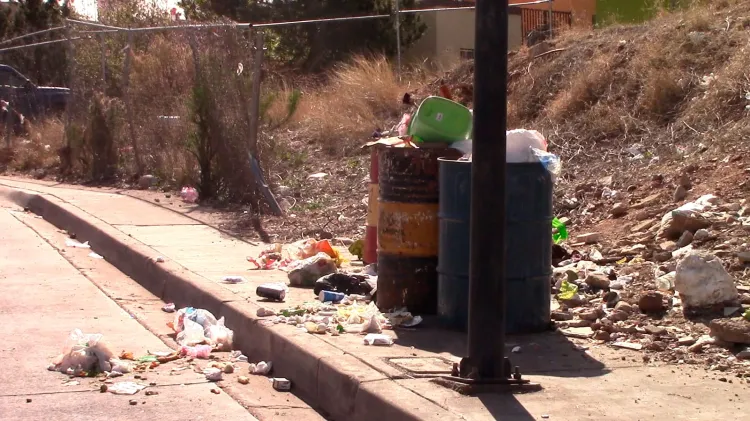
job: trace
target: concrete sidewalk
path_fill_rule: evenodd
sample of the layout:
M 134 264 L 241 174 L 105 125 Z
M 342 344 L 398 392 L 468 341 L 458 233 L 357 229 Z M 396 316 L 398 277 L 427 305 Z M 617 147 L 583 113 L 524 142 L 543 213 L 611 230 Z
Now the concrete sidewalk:
M 508 354 L 530 379 L 543 385 L 544 391 L 520 395 L 486 395 L 468 398 L 430 382 L 434 372 L 449 372 L 451 362 L 458 361 L 466 348 L 463 335 L 426 326 L 417 330 L 396 330 L 396 346 L 385 348 L 365 347 L 358 335 L 327 336 L 309 335 L 287 325 L 266 326 L 257 322 L 256 312 L 260 305 L 280 308 L 315 299 L 310 290 L 292 288 L 287 304 L 260 303 L 254 292 L 258 283 L 286 280 L 286 273 L 273 271 L 251 271 L 246 256 L 256 256 L 262 247 L 238 240 L 171 209 L 121 194 L 0 178 L 0 193 L 39 214 L 58 227 L 75 232 L 81 241 L 89 240 L 95 251 L 163 300 L 207 309 L 227 319 L 227 325 L 235 330 L 237 344 L 252 359 L 272 359 L 278 374 L 292 379 L 298 392 L 336 420 L 408 419 L 475 420 L 494 419 L 527 420 L 546 418 L 557 420 L 644 420 L 661 415 L 680 420 L 750 419 L 738 411 L 749 402 L 747 379 L 721 382 L 698 366 L 645 366 L 639 354 L 615 350 L 586 341 L 566 338 L 553 333 L 508 338 Z M 241 275 L 250 281 L 245 284 L 230 285 L 220 282 L 227 275 Z M 510 355 L 510 347 L 521 346 L 522 353 Z M 158 255 L 165 257 L 166 263 L 154 263 L 152 259 Z M 198 207 L 180 209 L 200 211 Z
M 215 394 L 210 391 L 217 386 L 188 371 L 173 372 L 169 366 L 148 371 L 148 382 L 135 380 L 133 372 L 116 380 L 153 384 L 145 392 L 123 396 L 100 392 L 102 378 L 77 378 L 73 380 L 61 373 L 47 371 L 46 366 L 61 352 L 69 333 L 79 327 L 84 333 L 102 333 L 113 352 L 127 349 L 137 355 L 144 355 L 149 351 L 170 350 L 165 344 L 107 296 L 64 258 L 38 232 L 21 221 L 34 215 L 11 211 L 12 206 L 0 198 L 0 282 L 3 292 L 0 296 L 0 313 L 4 320 L 2 350 L 0 364 L 3 368 L 0 396 L 0 418 L 5 421 L 25 421 L 57 419 L 75 420 L 212 420 L 221 418 L 246 421 L 259 421 L 226 393 Z M 39 219 L 47 226 L 47 230 L 58 231 Z

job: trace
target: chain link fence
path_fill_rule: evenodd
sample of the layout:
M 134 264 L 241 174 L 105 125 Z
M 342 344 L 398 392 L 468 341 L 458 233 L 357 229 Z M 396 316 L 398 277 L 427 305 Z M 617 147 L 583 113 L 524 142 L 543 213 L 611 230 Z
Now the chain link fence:
M 0 63 L 55 59 L 61 66 L 54 78 L 35 78 L 68 87 L 69 93 L 34 85 L 22 75 L 15 81 L 5 80 L 0 66 L 0 94 L 6 97 L 0 121 L 8 150 L 15 132 L 26 130 L 18 117 L 24 101 L 32 101 L 40 112 L 32 118 L 38 132 L 30 140 L 43 156 L 57 155 L 61 174 L 82 176 L 97 180 L 132 177 L 131 183 L 147 173 L 171 187 L 196 185 L 202 198 L 213 198 L 251 204 L 255 212 L 282 213 L 267 189 L 262 169 L 271 165 L 274 148 L 264 143 L 263 128 L 278 128 L 294 114 L 300 99 L 300 93 L 264 71 L 264 44 L 268 39 L 268 31 L 285 26 L 319 24 L 333 25 L 360 20 L 393 19 L 393 14 L 259 24 L 222 23 L 205 25 L 191 25 L 184 22 L 155 22 L 150 27 L 129 28 L 71 19 L 64 26 L 34 33 L 0 43 Z M 458 8 L 396 10 L 396 17 L 408 13 L 440 13 Z M 52 96 L 65 103 L 63 108 L 51 106 Z M 398 40 L 398 70 L 401 66 L 401 44 Z M 399 39 L 398 17 L 394 28 Z M 529 4 L 547 3 L 552 0 L 540 0 Z M 23 39 L 24 45 L 12 45 Z

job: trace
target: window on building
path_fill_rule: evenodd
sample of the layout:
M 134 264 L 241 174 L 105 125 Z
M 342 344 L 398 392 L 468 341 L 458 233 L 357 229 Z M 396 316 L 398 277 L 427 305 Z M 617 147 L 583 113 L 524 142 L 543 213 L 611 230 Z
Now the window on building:
M 460 49 L 460 58 L 463 60 L 473 60 L 474 58 L 474 49 L 467 49 L 464 48 Z

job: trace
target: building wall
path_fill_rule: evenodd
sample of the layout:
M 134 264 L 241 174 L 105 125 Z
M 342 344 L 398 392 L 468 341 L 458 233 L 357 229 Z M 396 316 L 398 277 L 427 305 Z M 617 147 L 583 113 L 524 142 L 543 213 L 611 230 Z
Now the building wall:
M 414 62 L 427 60 L 436 67 L 449 68 L 460 60 L 460 53 L 462 49 L 474 50 L 475 40 L 475 10 L 458 10 L 456 11 L 433 12 L 420 14 L 421 19 L 427 26 L 427 30 L 421 39 L 405 53 L 405 58 L 409 61 Z M 521 30 L 521 14 L 510 14 L 508 27 L 509 45 L 510 50 L 519 48 L 523 42 L 523 38 Z

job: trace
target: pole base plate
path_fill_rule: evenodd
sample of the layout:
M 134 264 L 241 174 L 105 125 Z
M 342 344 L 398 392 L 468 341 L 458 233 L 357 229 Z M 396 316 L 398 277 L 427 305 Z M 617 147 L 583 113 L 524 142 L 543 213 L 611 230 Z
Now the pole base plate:
M 502 393 L 525 393 L 534 392 L 542 390 L 541 384 L 533 383 L 526 379 L 518 380 L 512 378 L 500 379 L 484 379 L 480 380 L 470 379 L 452 376 L 445 376 L 430 380 L 433 382 L 444 387 L 451 389 L 463 395 L 471 396 L 479 394 L 484 394 L 493 393 L 497 394 Z

